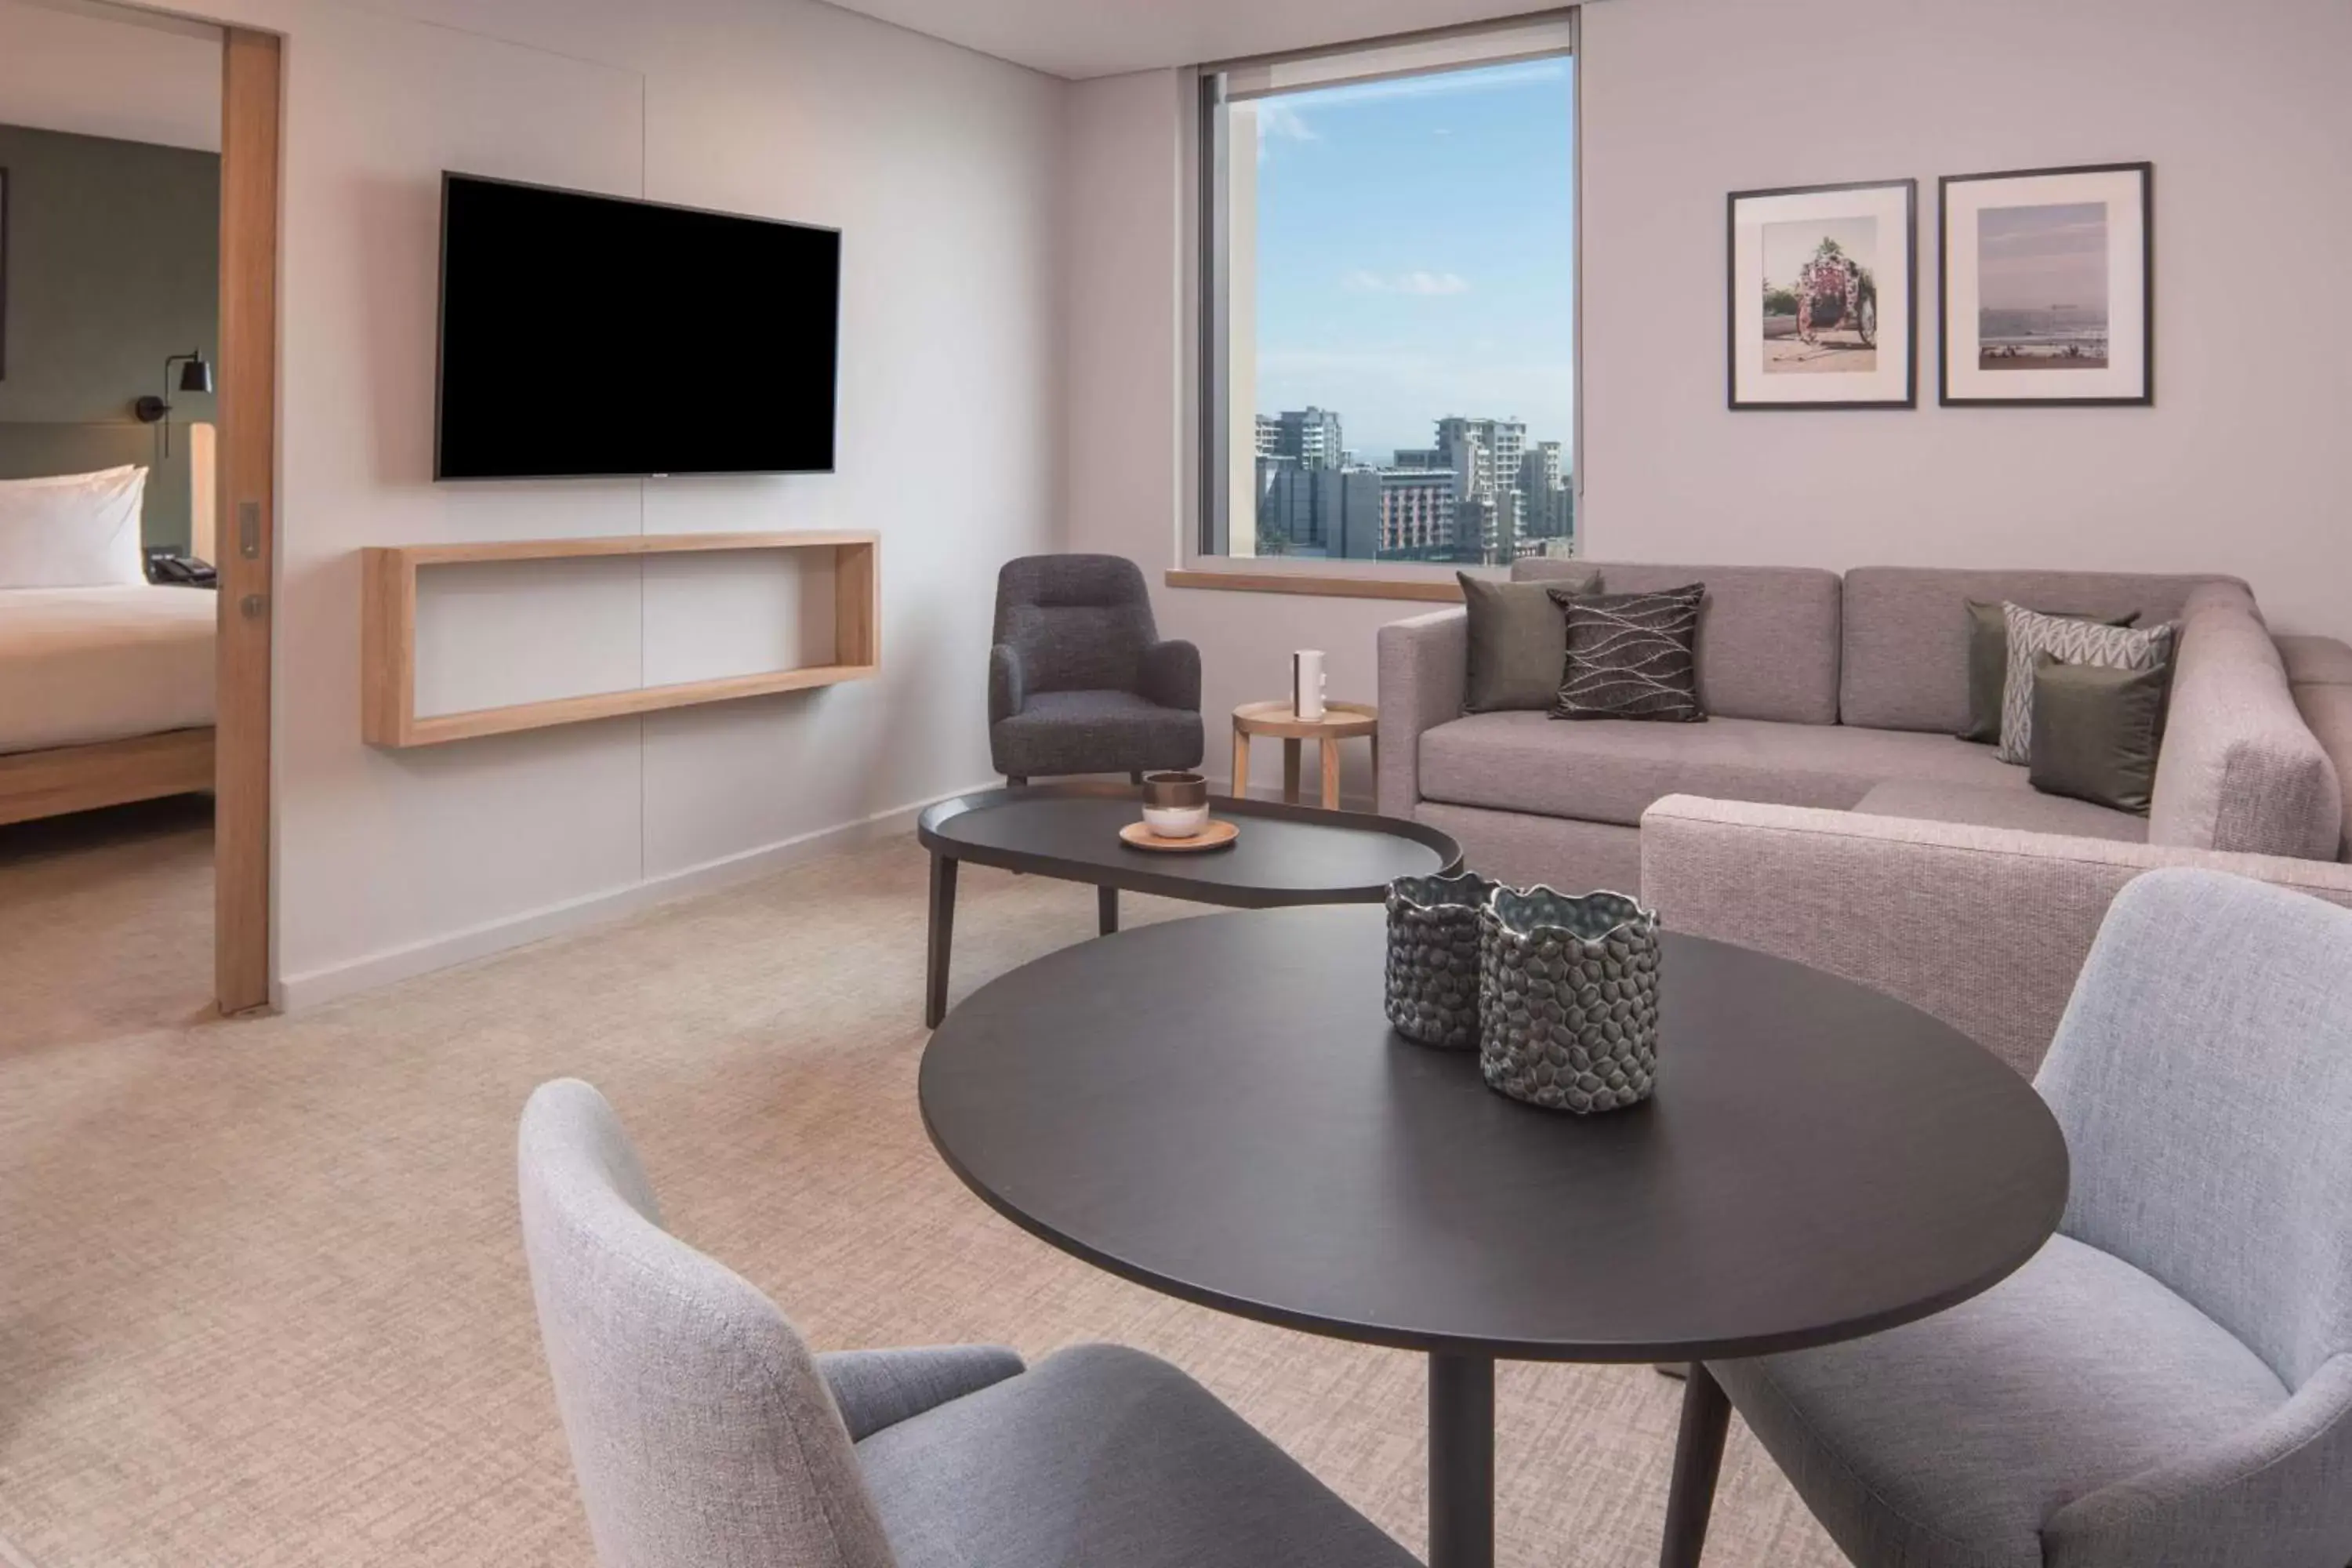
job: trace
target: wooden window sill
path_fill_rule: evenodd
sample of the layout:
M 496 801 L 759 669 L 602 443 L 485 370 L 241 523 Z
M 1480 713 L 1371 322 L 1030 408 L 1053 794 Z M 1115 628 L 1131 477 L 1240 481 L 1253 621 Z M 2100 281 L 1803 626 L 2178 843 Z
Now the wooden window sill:
M 1258 572 L 1230 570 L 1170 569 L 1165 573 L 1165 584 L 1171 588 L 1458 604 L 1464 596 L 1458 583 L 1451 579 L 1357 576 L 1286 572 Z

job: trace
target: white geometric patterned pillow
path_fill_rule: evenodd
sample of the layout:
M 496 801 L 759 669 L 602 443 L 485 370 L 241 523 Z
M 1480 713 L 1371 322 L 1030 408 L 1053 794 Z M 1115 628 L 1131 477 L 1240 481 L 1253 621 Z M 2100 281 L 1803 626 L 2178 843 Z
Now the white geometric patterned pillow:
M 2177 628 L 2172 623 L 2149 628 L 2121 627 L 2035 612 L 2009 602 L 2002 608 L 2010 648 L 1998 756 L 2002 762 L 2023 766 L 2030 762 L 2034 667 L 2037 656 L 2046 652 L 2061 662 L 2135 670 L 2163 668 L 2170 660 Z

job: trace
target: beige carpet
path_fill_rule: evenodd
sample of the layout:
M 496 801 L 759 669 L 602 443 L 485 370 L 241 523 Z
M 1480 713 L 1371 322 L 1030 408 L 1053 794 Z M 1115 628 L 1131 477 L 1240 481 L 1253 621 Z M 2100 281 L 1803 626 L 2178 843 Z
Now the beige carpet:
M 1422 1364 L 1414 1358 L 1247 1324 L 1117 1281 L 1024 1237 L 965 1192 L 931 1154 L 916 1114 L 924 863 L 905 840 L 291 1018 L 207 1022 L 209 847 L 202 820 L 167 807 L 69 832 L 0 828 L 0 1537 L 34 1568 L 313 1564 L 587 1564 L 590 1554 L 538 1348 L 517 1240 L 510 1160 L 515 1113 L 535 1082 L 576 1073 L 606 1090 L 637 1138 L 675 1228 L 772 1292 L 820 1346 L 1003 1340 L 1033 1355 L 1087 1338 L 1139 1344 L 1185 1365 L 1404 1542 L 1423 1545 Z M 1500 1381 L 1498 1559 L 1509 1564 L 1633 1566 L 1654 1563 L 1679 1388 L 1645 1369 L 1509 1366 Z M 959 920 L 958 990 L 1092 931 L 1094 899 L 1084 888 L 967 869 Z M 1736 1430 L 1707 1563 L 1803 1568 L 1843 1562 L 1745 1434 Z M 1130 900 L 1130 921 L 1198 911 Z

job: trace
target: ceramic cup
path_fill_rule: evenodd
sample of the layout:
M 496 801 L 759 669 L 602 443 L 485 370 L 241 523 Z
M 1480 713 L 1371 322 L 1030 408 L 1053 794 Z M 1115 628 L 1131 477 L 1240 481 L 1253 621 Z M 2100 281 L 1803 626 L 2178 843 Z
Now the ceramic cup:
M 1167 838 L 1191 838 L 1202 831 L 1209 822 L 1208 786 L 1203 775 L 1190 772 L 1166 772 L 1146 774 L 1142 795 L 1143 819 L 1155 836 Z

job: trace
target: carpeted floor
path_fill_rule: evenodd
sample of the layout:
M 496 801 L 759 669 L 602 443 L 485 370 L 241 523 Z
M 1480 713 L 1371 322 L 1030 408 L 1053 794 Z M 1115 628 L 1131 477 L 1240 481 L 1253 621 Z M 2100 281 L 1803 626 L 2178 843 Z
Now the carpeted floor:
M 1081 1339 L 1122 1340 L 1186 1366 L 1409 1546 L 1423 1543 L 1420 1361 L 1244 1323 L 1114 1280 L 1024 1236 L 964 1191 L 929 1151 L 915 1111 L 925 864 L 906 839 L 291 1018 L 207 1019 L 209 845 L 202 816 L 164 806 L 69 828 L 0 829 L 0 1552 L 37 1568 L 589 1563 L 590 1553 L 540 1354 L 516 1234 L 510 1148 L 516 1111 L 534 1083 L 570 1073 L 599 1083 L 629 1122 L 676 1229 L 773 1293 L 819 1346 L 1001 1340 L 1034 1355 Z M 1508 1564 L 1632 1566 L 1655 1562 L 1679 1388 L 1645 1369 L 1508 1366 L 1500 1379 L 1498 1560 Z M 1083 888 L 967 868 L 958 922 L 958 995 L 1008 967 L 1093 933 L 1094 898 Z M 1828 1568 L 1843 1561 L 1744 1433 L 1735 1431 L 1707 1559 L 1711 1568 Z M 1198 911 L 1130 899 L 1129 922 Z

